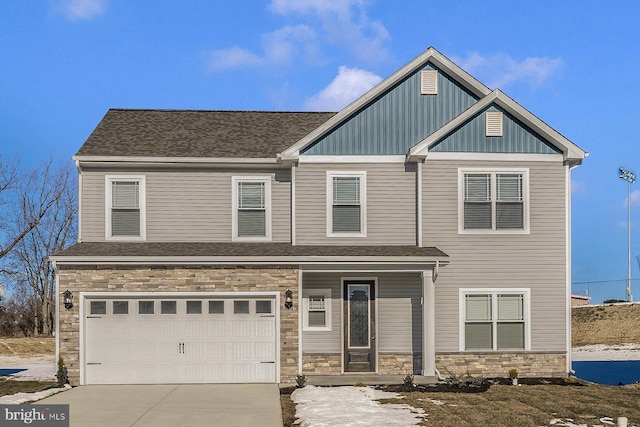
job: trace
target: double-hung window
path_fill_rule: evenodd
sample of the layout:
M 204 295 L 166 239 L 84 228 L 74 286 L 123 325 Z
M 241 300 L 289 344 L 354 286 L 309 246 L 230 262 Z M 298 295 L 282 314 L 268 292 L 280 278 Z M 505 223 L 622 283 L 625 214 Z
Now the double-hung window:
M 271 217 L 270 206 L 271 182 L 270 177 L 233 177 L 233 240 L 271 240 Z
M 331 289 L 303 289 L 303 329 L 309 331 L 331 331 Z
M 496 232 L 517 233 L 528 232 L 529 228 L 528 201 L 528 171 L 521 169 L 499 171 L 475 170 L 460 170 L 459 182 L 460 188 L 459 230 L 464 233 L 475 232 Z
M 500 350 L 528 350 L 530 346 L 528 342 L 529 332 L 528 308 L 529 304 L 529 289 L 504 290 L 461 290 L 461 337 L 460 344 L 461 350 L 471 351 Z
M 333 172 L 329 171 L 327 174 L 327 236 L 332 237 L 366 237 L 366 172 Z
M 106 176 L 106 185 L 105 192 L 107 196 L 106 201 L 106 210 L 105 214 L 106 220 L 106 236 L 107 240 L 144 240 L 146 235 L 145 224 L 145 180 L 144 176 Z

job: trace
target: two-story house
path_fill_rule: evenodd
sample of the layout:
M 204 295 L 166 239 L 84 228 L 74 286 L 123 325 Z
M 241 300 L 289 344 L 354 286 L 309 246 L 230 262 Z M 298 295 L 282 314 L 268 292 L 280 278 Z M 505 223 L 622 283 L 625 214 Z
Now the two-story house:
M 51 258 L 56 269 L 59 304 L 57 342 L 73 384 L 138 383 L 292 382 L 297 375 L 425 375 L 450 372 L 503 376 L 514 366 L 524 375 L 565 376 L 570 367 L 571 172 L 588 154 L 502 92 L 488 88 L 431 47 L 339 113 L 223 111 L 109 110 L 74 158 L 79 172 L 79 242 Z

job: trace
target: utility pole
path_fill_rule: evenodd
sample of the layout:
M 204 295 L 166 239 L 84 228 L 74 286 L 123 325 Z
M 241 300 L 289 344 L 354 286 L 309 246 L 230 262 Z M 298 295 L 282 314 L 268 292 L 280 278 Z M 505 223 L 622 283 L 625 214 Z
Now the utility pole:
M 627 301 L 632 303 L 633 299 L 631 289 L 631 222 L 630 218 L 631 212 L 630 188 L 631 184 L 635 182 L 636 178 L 635 173 L 631 171 L 624 168 L 619 168 L 619 178 L 628 181 L 628 197 L 627 201 L 628 209 L 628 263 L 627 286 Z

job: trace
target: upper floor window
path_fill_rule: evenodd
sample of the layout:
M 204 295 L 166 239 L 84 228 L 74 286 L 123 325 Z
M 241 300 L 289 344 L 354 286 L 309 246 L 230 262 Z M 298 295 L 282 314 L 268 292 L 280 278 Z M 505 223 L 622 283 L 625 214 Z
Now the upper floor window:
M 332 237 L 366 237 L 366 172 L 333 172 L 329 171 L 327 174 L 327 236 Z
M 459 229 L 460 233 L 479 232 L 527 233 L 529 229 L 528 200 L 528 171 L 523 169 L 498 171 L 484 170 L 460 170 L 459 183 L 460 190 L 459 211 Z
M 118 239 L 123 240 L 144 240 L 146 236 L 145 223 L 145 180 L 144 176 L 106 176 L 106 238 L 114 240 Z
M 271 208 L 270 204 L 271 194 L 271 182 L 270 177 L 233 177 L 233 240 L 271 240 Z
M 529 305 L 529 289 L 480 289 L 476 290 L 462 289 L 460 293 L 461 322 L 460 345 L 461 350 L 529 350 L 529 330 L 530 325 L 528 309 Z

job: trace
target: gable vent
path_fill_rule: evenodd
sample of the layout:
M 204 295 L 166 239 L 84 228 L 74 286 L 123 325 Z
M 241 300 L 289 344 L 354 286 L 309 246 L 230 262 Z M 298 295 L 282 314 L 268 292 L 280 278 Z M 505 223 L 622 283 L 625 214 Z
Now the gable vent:
M 421 95 L 437 95 L 437 70 L 421 70 Z
M 486 136 L 500 137 L 503 136 L 503 113 L 498 111 L 486 111 Z

